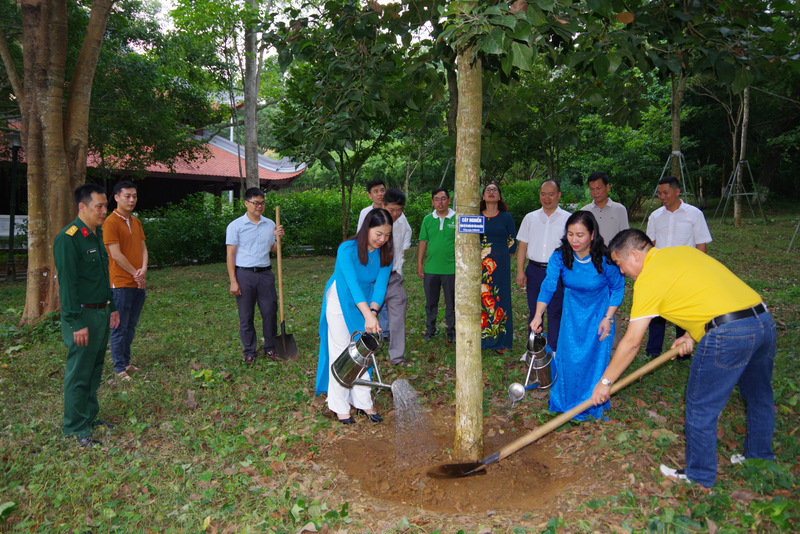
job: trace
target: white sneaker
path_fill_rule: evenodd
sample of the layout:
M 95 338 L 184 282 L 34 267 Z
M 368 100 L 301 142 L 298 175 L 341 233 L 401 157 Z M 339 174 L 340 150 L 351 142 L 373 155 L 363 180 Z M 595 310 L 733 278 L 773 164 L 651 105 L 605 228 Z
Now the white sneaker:
M 686 475 L 683 469 L 677 469 L 671 468 L 661 463 L 660 470 L 661 474 L 667 478 L 671 479 L 675 481 L 684 481 L 688 483 L 692 483 L 691 482 Z
M 746 460 L 745 456 L 741 454 L 735 453 L 730 458 L 730 460 L 731 464 L 736 465 L 741 464 Z
M 527 361 L 526 356 L 527 356 L 527 352 L 525 353 L 523 353 L 519 361 L 521 362 L 525 362 Z

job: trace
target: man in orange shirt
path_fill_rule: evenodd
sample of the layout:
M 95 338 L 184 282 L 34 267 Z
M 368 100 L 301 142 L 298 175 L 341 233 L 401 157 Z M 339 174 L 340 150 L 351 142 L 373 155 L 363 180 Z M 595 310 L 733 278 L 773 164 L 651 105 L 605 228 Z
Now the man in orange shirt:
M 141 370 L 131 362 L 131 353 L 130 349 L 139 317 L 145 301 L 146 276 L 148 261 L 148 254 L 141 222 L 132 213 L 138 201 L 136 185 L 129 181 L 121 181 L 114 186 L 113 192 L 117 207 L 105 220 L 103 227 L 104 243 L 109 253 L 109 274 L 114 301 L 120 316 L 120 325 L 112 330 L 110 338 L 111 354 L 115 372 L 120 380 L 130 380 L 129 372 Z

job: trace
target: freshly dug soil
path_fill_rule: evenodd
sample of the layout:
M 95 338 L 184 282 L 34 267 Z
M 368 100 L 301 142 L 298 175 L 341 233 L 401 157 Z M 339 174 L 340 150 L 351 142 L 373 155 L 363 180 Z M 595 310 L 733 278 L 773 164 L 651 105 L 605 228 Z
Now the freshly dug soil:
M 486 467 L 485 474 L 451 479 L 430 478 L 427 473 L 431 468 L 459 461 L 448 455 L 454 440 L 454 415 L 452 406 L 428 409 L 427 431 L 409 440 L 395 433 L 395 411 L 387 413 L 382 424 L 372 424 L 364 416 L 357 417 L 357 424 L 348 426 L 336 425 L 323 443 L 319 443 L 314 462 L 336 470 L 341 476 L 335 477 L 336 493 L 344 500 L 373 504 L 384 513 L 394 507 L 397 518 L 412 512 L 487 517 L 510 515 L 541 518 L 562 515 L 581 502 L 617 493 L 628 477 L 619 466 L 608 465 L 590 431 L 599 431 L 594 423 L 562 427 L 501 461 Z M 534 423 L 520 419 L 513 423 L 499 417 L 491 417 L 484 421 L 484 457 L 494 453 L 506 444 L 535 428 Z M 616 484 L 610 484 L 610 477 L 620 478 Z M 397 442 L 406 449 L 397 450 Z

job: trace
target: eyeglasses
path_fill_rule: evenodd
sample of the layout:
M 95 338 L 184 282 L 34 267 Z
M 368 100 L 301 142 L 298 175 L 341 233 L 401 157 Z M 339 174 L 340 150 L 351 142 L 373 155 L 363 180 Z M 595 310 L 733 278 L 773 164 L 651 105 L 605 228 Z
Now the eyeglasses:
M 434 197 L 433 200 L 435 202 L 444 202 L 450 199 L 448 198 L 450 197 L 444 196 L 440 197 Z
M 484 191 L 487 193 L 499 193 L 499 189 L 495 187 L 487 187 Z
M 261 207 L 265 206 L 266 202 L 264 201 L 255 201 L 249 200 L 246 202 L 249 202 L 254 205 L 253 206 L 257 207 Z

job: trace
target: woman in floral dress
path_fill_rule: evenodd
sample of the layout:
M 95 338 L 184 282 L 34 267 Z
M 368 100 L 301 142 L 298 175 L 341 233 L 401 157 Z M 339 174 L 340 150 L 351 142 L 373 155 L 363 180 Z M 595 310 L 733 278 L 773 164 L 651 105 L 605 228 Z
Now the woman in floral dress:
M 484 188 L 480 205 L 481 213 L 485 218 L 485 233 L 481 235 L 482 252 L 481 323 L 482 349 L 494 350 L 501 354 L 512 347 L 513 328 L 511 294 L 511 256 L 516 250 L 516 227 L 513 219 L 507 208 L 497 184 L 489 183 Z

